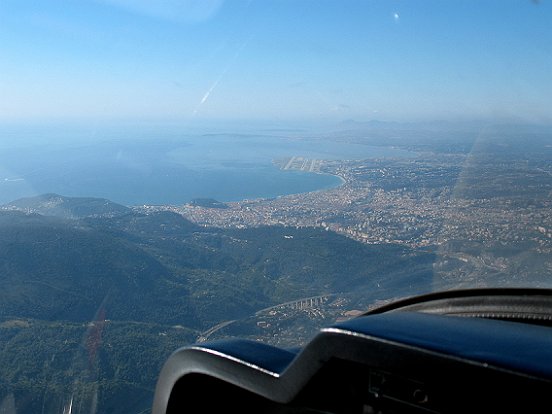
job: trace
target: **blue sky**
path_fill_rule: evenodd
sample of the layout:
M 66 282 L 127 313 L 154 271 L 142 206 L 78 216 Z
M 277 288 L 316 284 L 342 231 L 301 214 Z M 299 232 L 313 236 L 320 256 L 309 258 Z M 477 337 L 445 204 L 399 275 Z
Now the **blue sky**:
M 552 122 L 552 7 L 550 1 L 475 0 L 469 1 L 355 1 L 259 0 L 245 1 L 201 0 L 1 0 L 0 5 L 0 120 L 55 119 L 257 120 L 297 121 L 382 119 L 399 121 L 495 118 L 542 122 Z

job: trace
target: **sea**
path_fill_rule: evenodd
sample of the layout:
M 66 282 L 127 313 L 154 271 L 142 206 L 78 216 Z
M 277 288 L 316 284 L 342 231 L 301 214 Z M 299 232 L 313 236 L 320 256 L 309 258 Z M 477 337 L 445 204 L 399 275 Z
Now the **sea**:
M 55 193 L 66 196 L 105 198 L 124 205 L 182 205 L 196 198 L 211 198 L 224 202 L 276 197 L 331 188 L 342 184 L 342 180 L 336 176 L 305 171 L 284 170 L 273 161 L 296 157 L 323 160 L 356 159 L 391 157 L 411 157 L 413 153 L 399 149 L 342 142 L 297 134 L 267 133 L 203 133 L 172 130 L 144 130 L 135 127 L 103 129 L 99 128 L 29 127 L 25 128 L 0 126 L 0 204 L 45 193 Z

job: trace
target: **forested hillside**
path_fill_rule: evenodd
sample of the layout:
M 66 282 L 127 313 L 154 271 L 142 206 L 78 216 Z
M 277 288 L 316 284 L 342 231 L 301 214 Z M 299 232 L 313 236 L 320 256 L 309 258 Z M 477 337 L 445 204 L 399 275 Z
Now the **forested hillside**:
M 12 395 L 19 412 L 38 412 L 41 406 L 51 407 L 79 392 L 82 398 L 99 399 L 99 412 L 117 412 L 118 401 L 131 398 L 141 410 L 150 405 L 156 377 L 164 360 L 178 347 L 194 342 L 211 327 L 224 321 L 245 319 L 261 309 L 314 295 L 344 295 L 350 292 L 399 291 L 412 283 L 418 287 L 430 284 L 432 255 L 392 245 L 364 245 L 333 233 L 317 229 L 275 227 L 235 230 L 197 227 L 179 215 L 168 212 L 145 214 L 113 206 L 93 199 L 69 200 L 70 206 L 79 205 L 78 214 L 60 209 L 60 196 L 49 195 L 57 201 L 50 210 L 44 197 L 12 204 L 0 212 L 0 331 L 2 395 Z

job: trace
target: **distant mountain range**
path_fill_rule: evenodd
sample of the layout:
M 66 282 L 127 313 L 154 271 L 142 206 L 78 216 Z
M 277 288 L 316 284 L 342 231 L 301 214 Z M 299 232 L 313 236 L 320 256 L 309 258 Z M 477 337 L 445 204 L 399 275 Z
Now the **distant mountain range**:
M 167 212 L 144 214 L 103 199 L 64 197 L 54 193 L 10 202 L 0 208 L 0 346 L 4 351 L 0 359 L 0 397 L 14 394 L 18 413 L 34 412 L 74 393 L 76 374 L 84 385 L 78 391 L 89 398 L 100 398 L 98 412 L 126 412 L 118 402 L 131 397 L 142 410 L 150 404 L 155 380 L 164 359 L 177 347 L 194 341 L 203 331 L 220 322 L 245 318 L 264 308 L 303 297 L 346 292 L 372 292 L 378 285 L 382 292 L 400 292 L 406 286 L 430 287 L 433 255 L 390 245 L 364 245 L 336 234 L 318 229 L 271 227 L 237 230 L 198 227 L 178 214 Z M 75 364 L 82 368 L 77 374 Z

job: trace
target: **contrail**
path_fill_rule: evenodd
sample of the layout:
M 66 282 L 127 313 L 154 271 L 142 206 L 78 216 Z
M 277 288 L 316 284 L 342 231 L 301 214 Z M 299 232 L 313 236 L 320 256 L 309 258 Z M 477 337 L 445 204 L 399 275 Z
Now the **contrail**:
M 195 111 L 193 112 L 197 112 L 197 111 L 201 105 L 202 105 L 206 102 L 210 95 L 213 90 L 214 90 L 225 75 L 227 73 L 228 67 L 227 67 L 215 81 L 207 91 L 202 98 Z
M 193 116 L 197 115 L 198 112 L 202 105 L 206 102 L 213 91 L 217 86 L 237 59 L 242 50 L 243 50 L 249 41 L 251 37 L 250 37 L 240 45 L 240 46 L 236 51 L 234 55 L 227 64 L 219 76 L 213 83 L 203 96 L 199 103 L 196 107 L 193 112 Z

